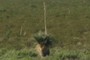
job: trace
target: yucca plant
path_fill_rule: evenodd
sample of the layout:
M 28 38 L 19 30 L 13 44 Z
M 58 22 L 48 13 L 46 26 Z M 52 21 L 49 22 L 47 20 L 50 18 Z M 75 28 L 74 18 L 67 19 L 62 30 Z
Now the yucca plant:
M 43 0 L 43 4 L 44 12 L 43 10 L 44 14 L 44 25 L 45 31 L 44 32 L 40 31 L 34 36 L 34 37 L 38 43 L 42 45 L 42 44 L 46 46 L 50 46 L 52 41 L 52 39 L 50 35 L 48 35 L 47 31 L 47 27 L 46 14 L 46 5 L 44 0 Z
M 44 45 L 48 46 L 52 44 L 52 39 L 50 35 L 47 35 L 40 31 L 38 33 L 34 35 L 35 40 L 40 44 L 44 44 Z

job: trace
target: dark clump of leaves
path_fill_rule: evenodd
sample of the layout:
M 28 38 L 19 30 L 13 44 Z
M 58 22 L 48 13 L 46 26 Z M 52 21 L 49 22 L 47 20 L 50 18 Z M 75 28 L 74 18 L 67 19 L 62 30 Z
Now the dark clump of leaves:
M 34 35 L 35 40 L 40 44 L 44 44 L 44 45 L 48 46 L 52 45 L 52 42 L 53 40 L 51 36 L 47 35 L 44 33 L 40 31 L 39 33 L 38 31 L 38 33 Z

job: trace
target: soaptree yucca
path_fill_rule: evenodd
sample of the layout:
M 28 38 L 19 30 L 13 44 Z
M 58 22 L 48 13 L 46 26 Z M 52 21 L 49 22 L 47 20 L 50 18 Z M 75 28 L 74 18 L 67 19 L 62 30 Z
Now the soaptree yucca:
M 52 37 L 50 35 L 46 35 L 42 32 L 41 31 L 39 32 L 38 33 L 34 35 L 35 40 L 39 43 L 37 44 L 43 44 L 47 46 L 50 46 L 52 43 Z
M 45 1 L 43 2 L 44 10 L 44 25 L 45 31 L 44 32 L 40 31 L 36 34 L 34 36 L 35 40 L 39 43 L 36 45 L 36 50 L 37 50 L 39 55 L 42 56 L 46 56 L 50 54 L 50 49 L 49 49 L 52 44 L 52 39 L 50 35 L 48 35 L 47 30 L 47 26 L 46 22 L 47 24 L 46 19 L 46 8 Z
M 34 37 L 37 42 L 36 49 L 39 55 L 44 57 L 45 56 L 50 55 L 50 47 L 52 44 L 52 38 L 48 35 L 46 35 L 42 32 L 38 32 L 38 33 L 34 35 Z

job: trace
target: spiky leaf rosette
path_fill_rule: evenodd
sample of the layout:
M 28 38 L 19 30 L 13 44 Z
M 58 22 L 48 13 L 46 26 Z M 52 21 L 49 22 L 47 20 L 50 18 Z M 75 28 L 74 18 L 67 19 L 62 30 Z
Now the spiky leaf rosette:
M 45 35 L 44 33 L 40 31 L 39 33 L 38 31 L 38 33 L 34 35 L 35 40 L 40 44 L 43 44 L 48 46 L 51 45 L 52 41 L 52 39 L 49 35 Z

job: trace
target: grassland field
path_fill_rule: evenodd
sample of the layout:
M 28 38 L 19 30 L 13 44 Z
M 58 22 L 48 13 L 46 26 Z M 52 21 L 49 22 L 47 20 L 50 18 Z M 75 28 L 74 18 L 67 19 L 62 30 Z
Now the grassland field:
M 55 42 L 56 42 L 53 48 L 51 48 L 51 55 L 43 59 L 46 60 L 67 60 L 67 59 L 69 60 L 73 57 L 75 58 L 72 60 L 90 60 L 90 1 L 88 0 L 45 0 L 46 4 L 47 14 L 47 29 L 49 34 L 55 38 Z M 35 52 L 34 49 L 36 42 L 37 41 L 33 40 L 33 36 L 36 32 L 40 30 L 44 30 L 43 11 L 43 0 L 0 0 L 0 60 L 38 60 L 36 59 L 40 60 L 40 59 Z M 70 59 L 68 59 L 69 57 Z

